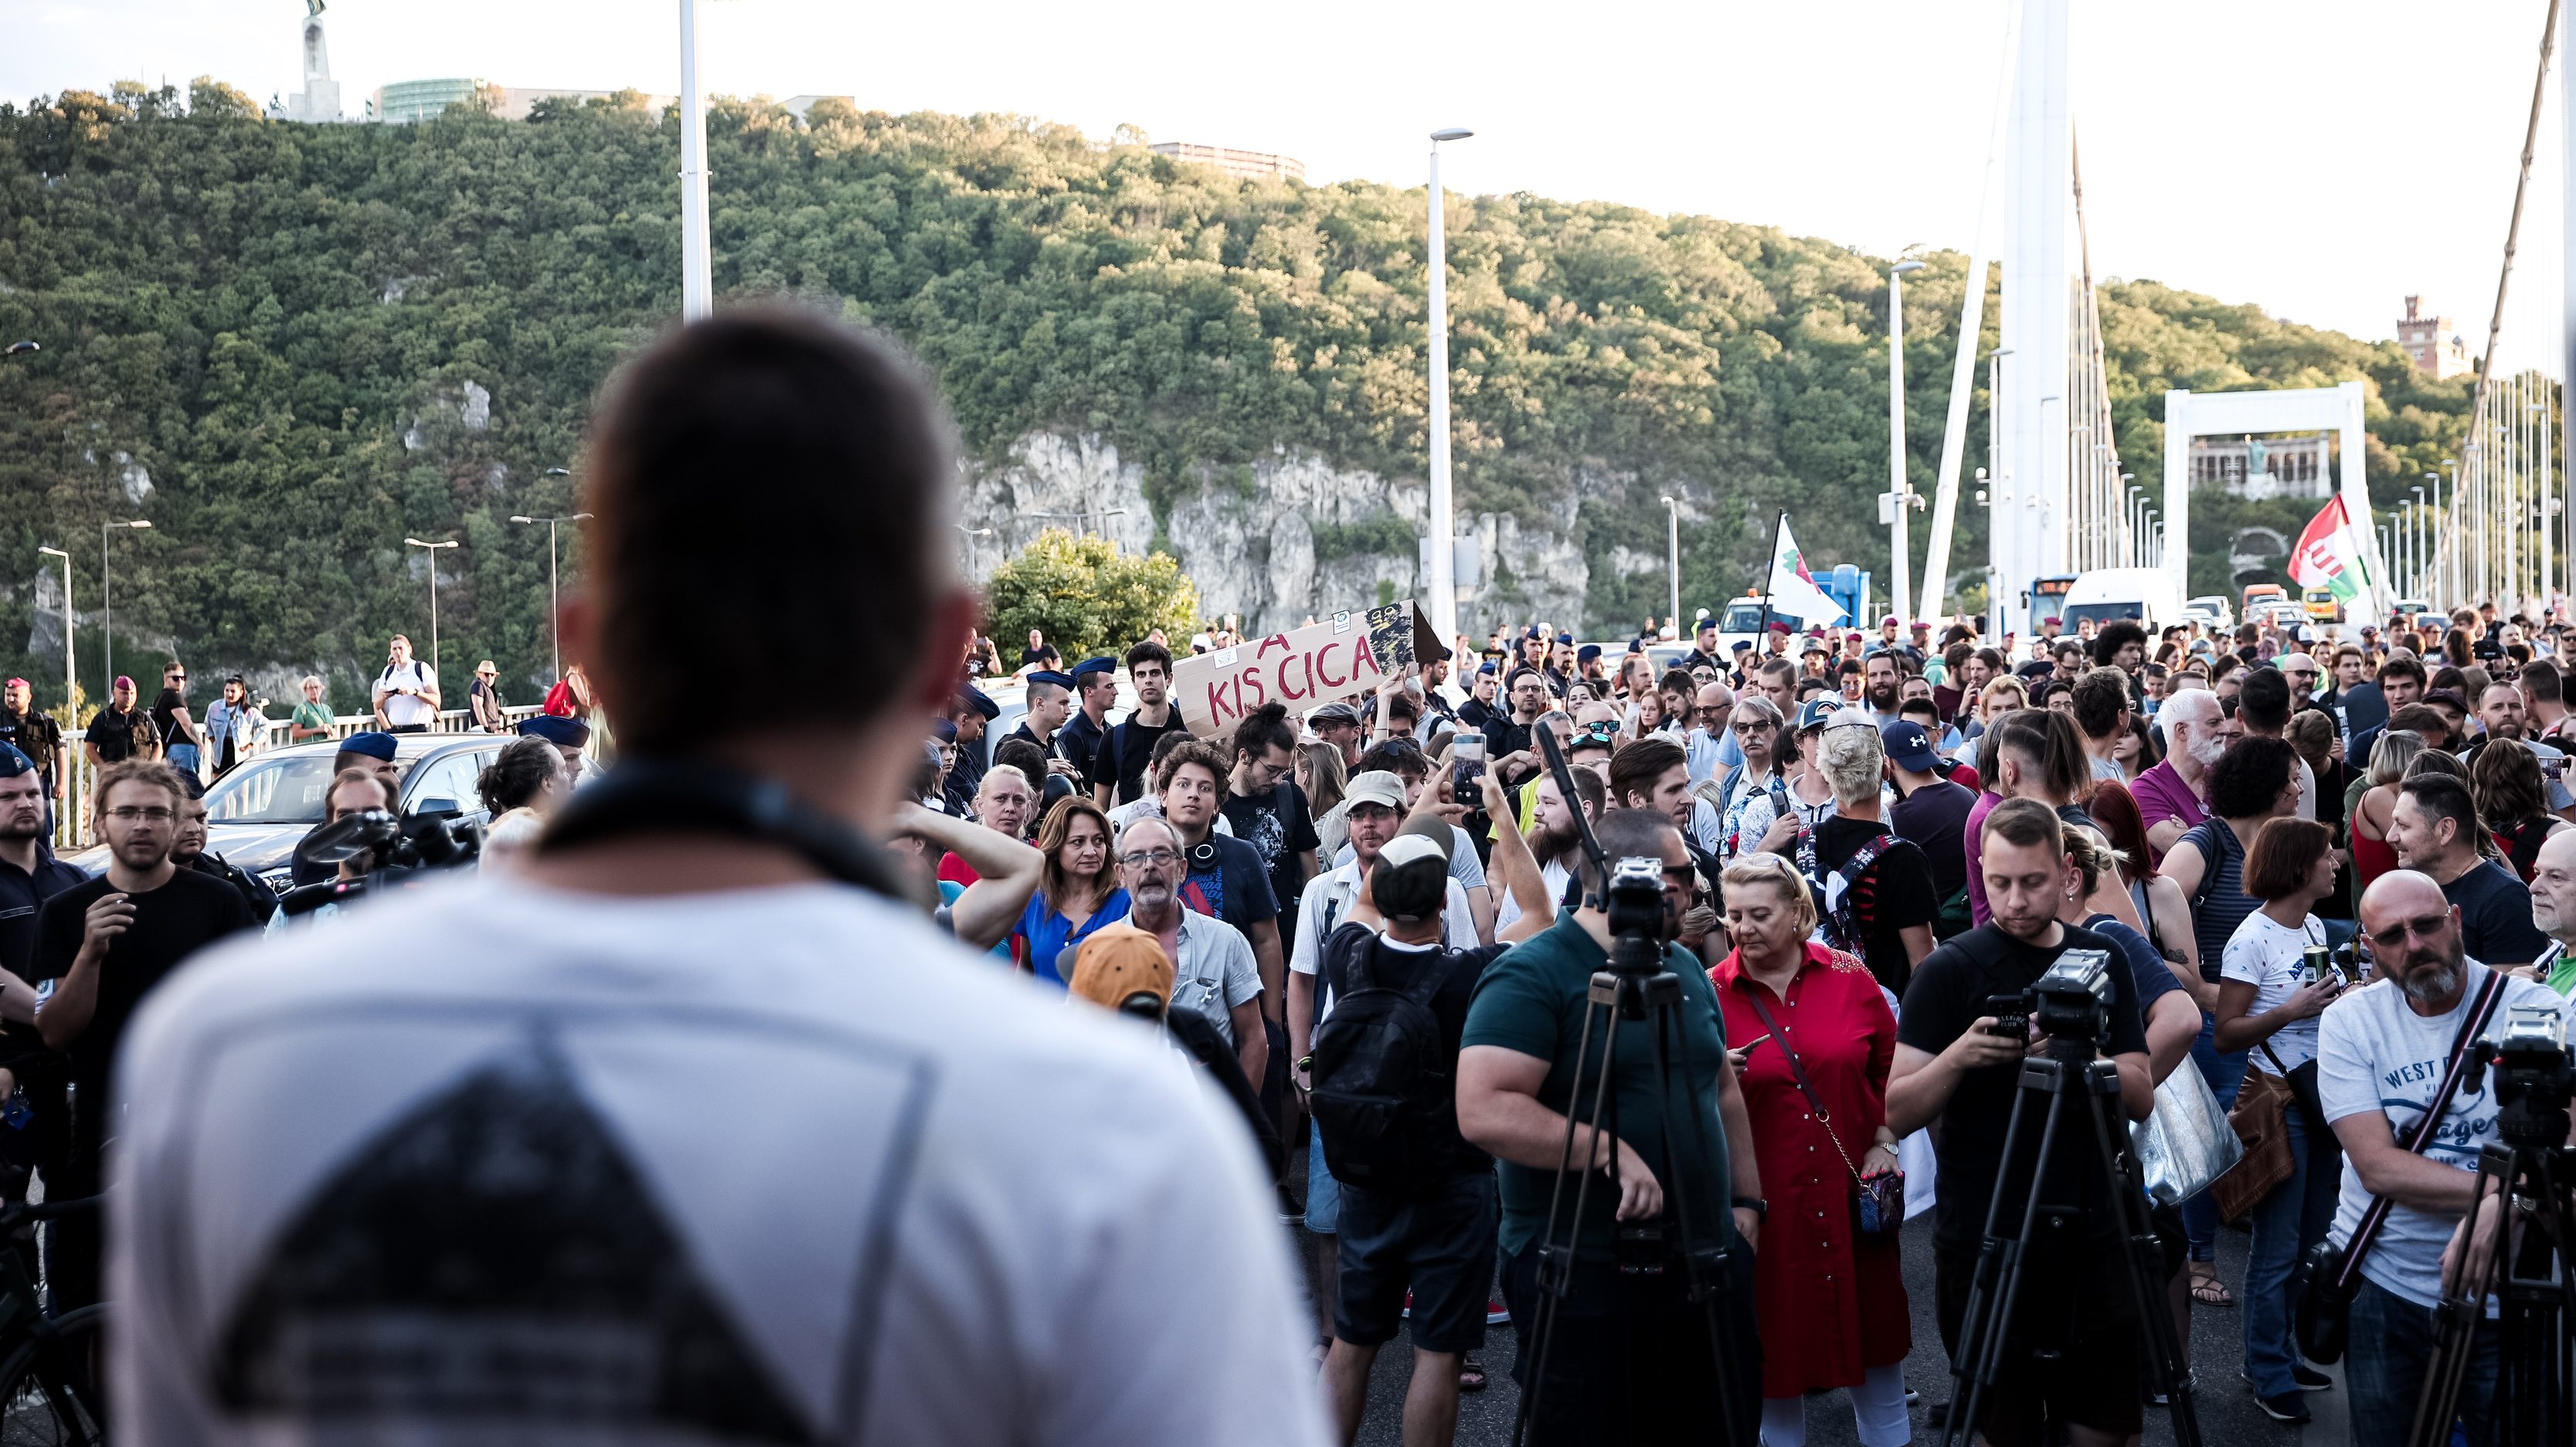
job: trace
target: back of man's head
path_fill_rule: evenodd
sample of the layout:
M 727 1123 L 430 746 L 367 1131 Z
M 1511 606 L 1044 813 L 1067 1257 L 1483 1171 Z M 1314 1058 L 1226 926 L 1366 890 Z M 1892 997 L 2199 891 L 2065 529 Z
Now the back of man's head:
M 2563 702 L 2563 678 L 2557 666 L 2547 659 L 2534 661 L 2524 666 L 2517 677 L 2534 703 L 2558 704 Z
M 1669 816 L 1650 809 L 1625 807 L 1608 809 L 1593 822 L 1594 839 L 1611 865 L 1626 857 L 1669 858 L 1668 850 L 1680 839 L 1679 831 Z M 1588 859 L 1578 851 L 1576 868 L 1588 897 L 1602 886 Z
M 2087 738 L 2097 742 L 2108 739 L 2119 731 L 2131 701 L 2127 674 L 2115 666 L 2096 666 L 2078 677 L 2073 686 L 2073 706 L 2077 724 Z
M 2240 718 L 2249 732 L 2278 736 L 2286 726 L 2290 715 L 2292 691 L 2287 676 L 2276 667 L 2253 668 L 2243 679 L 2238 693 Z
M 2280 806 L 2284 791 L 2297 781 L 2298 757 L 2290 744 L 2279 739 L 2251 735 L 2232 744 L 2208 770 L 2206 784 L 2208 805 L 2213 815 L 2223 819 L 2245 819 L 2267 816 Z
M 886 343 L 808 312 L 754 307 L 686 326 L 648 349 L 616 378 L 597 423 L 585 489 L 589 578 L 584 664 L 618 721 L 620 749 L 640 755 L 685 755 L 723 737 L 702 706 L 710 683 L 720 695 L 764 688 L 770 703 L 742 716 L 747 727 L 850 731 L 913 704 L 923 662 L 956 654 L 968 616 L 947 536 L 955 489 L 950 431 L 942 411 L 908 361 Z M 761 578 L 756 590 L 687 587 L 689 578 Z M 835 666 L 816 670 L 810 661 L 828 653 Z

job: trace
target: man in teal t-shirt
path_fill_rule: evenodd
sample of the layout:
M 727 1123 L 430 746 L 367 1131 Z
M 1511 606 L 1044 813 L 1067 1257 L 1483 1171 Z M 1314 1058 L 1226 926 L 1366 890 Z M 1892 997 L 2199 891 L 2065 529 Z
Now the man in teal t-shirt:
M 1604 813 L 1594 829 L 1607 858 L 1652 857 L 1664 866 L 1663 969 L 1680 979 L 1680 1035 L 1669 1102 L 1675 1162 L 1665 1155 L 1666 1098 L 1658 1083 L 1648 1021 L 1618 1023 L 1613 1097 L 1616 1170 L 1593 1176 L 1580 1223 L 1572 1285 L 1560 1302 L 1534 1424 L 1534 1442 L 1677 1440 L 1685 1431 L 1703 1433 L 1718 1414 L 1716 1364 L 1704 1308 L 1688 1299 L 1675 1183 L 1688 1200 L 1697 1243 L 1725 1247 L 1724 1355 L 1741 1441 L 1752 1441 L 1759 1417 L 1760 1349 L 1753 1315 L 1753 1254 L 1764 1209 L 1745 1107 L 1726 1059 L 1723 1020 L 1702 964 L 1671 943 L 1694 896 L 1691 859 L 1668 817 L 1641 809 Z M 1607 919 L 1588 902 L 1487 966 L 1468 1014 L 1458 1072 L 1458 1119 L 1467 1138 L 1499 1159 L 1504 1293 L 1520 1335 L 1514 1379 L 1531 1391 L 1540 1299 L 1536 1268 L 1565 1145 L 1566 1113 L 1588 1124 L 1576 1135 L 1576 1160 L 1608 1166 L 1614 1153 L 1595 1143 L 1589 1127 L 1604 1027 L 1594 1024 L 1578 1091 L 1576 1065 L 1590 977 L 1609 963 Z M 1566 1179 L 1556 1237 L 1563 1240 L 1579 1181 Z M 1597 883 L 1587 862 L 1581 868 L 1588 896 Z M 1700 1096 L 1695 1121 L 1684 1091 Z

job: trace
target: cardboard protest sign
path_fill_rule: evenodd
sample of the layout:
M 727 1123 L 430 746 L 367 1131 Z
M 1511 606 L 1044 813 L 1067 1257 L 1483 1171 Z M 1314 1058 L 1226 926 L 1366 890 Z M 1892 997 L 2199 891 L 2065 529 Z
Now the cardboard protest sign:
M 1399 674 L 1419 657 L 1436 659 L 1448 656 L 1408 599 L 1361 612 L 1342 612 L 1316 624 L 1176 661 L 1171 695 L 1194 734 L 1209 738 L 1227 737 L 1248 714 L 1275 700 L 1286 705 L 1293 720 L 1335 699 L 1374 692 L 1389 674 Z

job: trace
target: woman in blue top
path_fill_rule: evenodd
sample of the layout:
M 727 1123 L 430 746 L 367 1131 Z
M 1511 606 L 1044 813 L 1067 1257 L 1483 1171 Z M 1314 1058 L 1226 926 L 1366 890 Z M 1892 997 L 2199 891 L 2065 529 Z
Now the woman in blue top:
M 1029 902 L 1012 937 L 1011 950 L 1021 967 L 1062 989 L 1071 971 L 1071 950 L 1099 928 L 1127 917 L 1130 898 L 1119 885 L 1112 857 L 1112 832 L 1106 814 L 1088 799 L 1068 797 L 1056 802 L 1045 815 L 1035 843 L 1043 856 L 1039 889 Z

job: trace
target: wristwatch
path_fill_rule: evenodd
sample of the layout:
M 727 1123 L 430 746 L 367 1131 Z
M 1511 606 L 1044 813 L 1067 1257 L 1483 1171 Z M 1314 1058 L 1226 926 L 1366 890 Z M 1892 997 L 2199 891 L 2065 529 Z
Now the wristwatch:
M 1757 1197 L 1735 1196 L 1732 1203 L 1735 1208 L 1752 1210 L 1759 1219 L 1767 1219 L 1767 1201 Z

